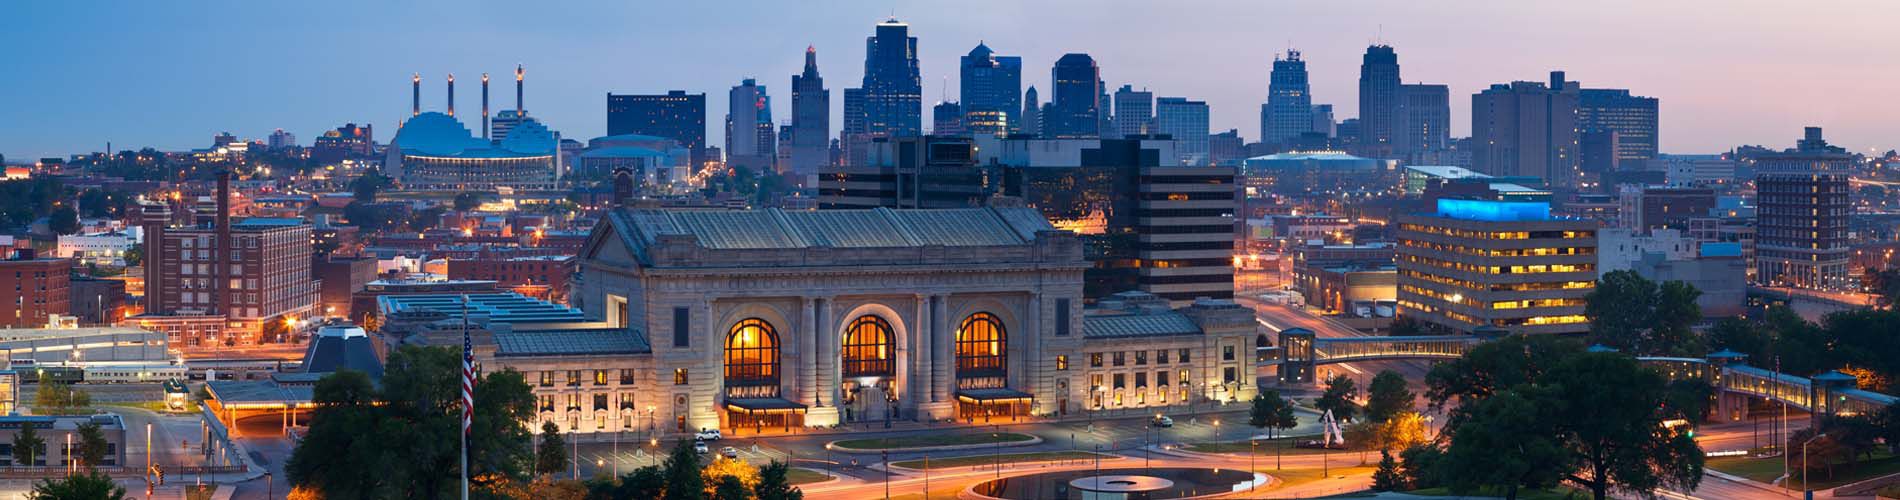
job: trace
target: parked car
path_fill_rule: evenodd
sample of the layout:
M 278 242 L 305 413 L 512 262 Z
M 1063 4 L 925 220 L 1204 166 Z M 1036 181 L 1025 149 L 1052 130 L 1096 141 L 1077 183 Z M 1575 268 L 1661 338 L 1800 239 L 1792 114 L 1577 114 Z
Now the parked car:
M 699 440 L 714 441 L 722 439 L 721 431 L 717 429 L 702 429 L 694 436 Z
M 731 459 L 739 459 L 739 453 L 737 449 L 728 445 L 720 450 L 720 454 L 726 458 Z
M 695 441 L 694 446 L 694 451 L 700 454 L 704 454 L 709 452 L 709 448 L 704 441 Z
M 1173 427 L 1174 421 L 1169 417 L 1162 415 L 1157 415 L 1151 419 L 1150 425 L 1154 427 L 1169 428 Z

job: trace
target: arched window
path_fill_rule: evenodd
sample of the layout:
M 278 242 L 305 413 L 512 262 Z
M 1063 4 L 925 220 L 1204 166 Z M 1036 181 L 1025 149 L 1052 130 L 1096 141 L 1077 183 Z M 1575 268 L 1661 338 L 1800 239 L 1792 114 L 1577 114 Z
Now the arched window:
M 725 345 L 725 373 L 726 385 L 776 385 L 779 381 L 779 340 L 772 326 L 763 320 L 754 317 L 739 322 L 732 327 Z
M 865 315 L 852 320 L 844 335 L 842 347 L 843 375 L 847 377 L 882 376 L 894 375 L 894 335 L 890 324 L 882 318 L 874 315 Z
M 1003 374 L 1005 364 L 1006 332 L 1000 320 L 991 313 L 979 312 L 964 319 L 958 329 L 955 344 L 957 369 L 959 377 L 980 376 L 994 376 Z

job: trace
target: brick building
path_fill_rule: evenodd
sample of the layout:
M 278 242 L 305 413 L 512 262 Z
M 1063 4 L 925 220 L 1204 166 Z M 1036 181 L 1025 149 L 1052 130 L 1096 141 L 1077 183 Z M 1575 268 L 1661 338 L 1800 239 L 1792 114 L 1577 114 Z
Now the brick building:
M 573 260 L 571 256 L 497 257 L 486 254 L 473 259 L 453 260 L 448 261 L 448 278 L 452 280 L 493 280 L 501 289 L 511 289 L 521 294 L 558 303 L 566 303 L 567 281 L 573 270 Z
M 311 275 L 311 226 L 299 219 L 254 217 L 231 220 L 229 203 L 219 203 L 215 215 L 191 226 L 172 227 L 170 209 L 162 205 L 142 206 L 142 221 L 146 237 L 145 316 L 223 317 L 226 327 L 214 339 L 172 338 L 173 345 L 184 347 L 203 345 L 241 346 L 289 340 L 280 333 L 295 333 L 301 319 L 309 318 L 316 311 L 319 282 Z M 228 177 L 221 177 L 216 199 L 228 198 Z M 192 328 L 193 335 L 211 335 L 211 330 Z M 165 322 L 161 319 L 146 318 L 150 322 Z
M 0 262 L 0 325 L 9 328 L 43 327 L 47 324 L 49 315 L 68 315 L 70 311 L 70 296 L 69 285 L 72 263 L 69 259 L 37 258 L 32 250 L 20 250 L 11 258 Z

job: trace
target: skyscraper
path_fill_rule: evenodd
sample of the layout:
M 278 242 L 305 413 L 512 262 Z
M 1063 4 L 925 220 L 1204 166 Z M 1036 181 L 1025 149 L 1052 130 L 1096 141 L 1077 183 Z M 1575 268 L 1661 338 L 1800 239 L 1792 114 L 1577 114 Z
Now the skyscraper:
M 1013 56 L 997 56 L 982 42 L 961 59 L 959 94 L 963 115 L 963 128 L 968 134 L 1001 136 L 1020 131 L 1024 125 L 1023 114 L 1021 75 L 1021 58 Z M 1027 133 L 1036 133 L 1032 127 Z
M 1335 137 L 1337 124 L 1335 120 L 1333 106 L 1332 104 L 1317 104 L 1312 106 L 1313 127 L 1312 131 L 1328 138 Z
M 1493 176 L 1528 176 L 1542 178 L 1551 186 L 1574 187 L 1581 181 L 1580 144 L 1577 122 L 1578 93 L 1575 83 L 1566 81 L 1562 71 L 1553 71 L 1549 84 L 1523 81 L 1495 85 L 1473 96 L 1472 119 L 1473 169 Z
M 805 56 L 805 64 L 802 74 L 792 76 L 792 127 L 789 156 L 789 168 L 799 182 L 810 182 L 807 177 L 817 175 L 821 166 L 829 163 L 830 111 L 829 94 L 817 69 L 815 47 L 808 47 Z
M 777 134 L 771 118 L 769 98 L 766 87 L 758 84 L 754 79 L 746 79 L 729 91 L 729 110 L 726 121 L 725 153 L 729 167 L 745 167 L 757 172 L 771 167 L 776 157 Z
M 1578 126 L 1585 138 L 1608 136 L 1597 140 L 1609 143 L 1614 161 L 1607 159 L 1592 162 L 1590 158 L 1585 159 L 1586 164 L 1606 165 L 1621 164 L 1641 165 L 1643 161 L 1656 158 L 1658 153 L 1658 99 L 1652 97 L 1634 96 L 1626 89 L 1579 89 Z
M 1175 143 L 1175 149 L 1183 166 L 1212 165 L 1210 159 L 1209 112 L 1208 105 L 1203 101 L 1190 100 L 1183 97 L 1161 97 L 1155 101 L 1154 127 L 1151 132 L 1171 136 Z
M 1269 95 L 1267 103 L 1262 106 L 1261 117 L 1261 142 L 1273 144 L 1285 143 L 1301 134 L 1313 131 L 1312 106 L 1308 76 L 1305 64 L 1298 50 L 1289 50 L 1284 57 L 1276 57 L 1270 74 Z
M 1848 234 L 1849 220 L 1854 211 L 1849 190 L 1849 180 L 1853 159 L 1844 149 L 1830 145 L 1823 139 L 1821 127 L 1808 127 L 1797 147 L 1780 153 L 1768 153 L 1757 157 L 1757 201 L 1756 280 L 1765 285 L 1825 290 L 1851 290 L 1859 284 L 1850 279 L 1848 269 L 1850 258 Z
M 1153 93 L 1146 90 L 1136 91 L 1129 85 L 1124 85 L 1113 94 L 1114 106 L 1114 123 L 1120 137 L 1159 133 L 1154 130 L 1154 113 L 1155 103 Z M 1207 130 L 1203 126 L 1202 134 Z
M 695 169 L 702 162 L 706 143 L 706 110 L 704 93 L 690 94 L 682 90 L 672 90 L 665 94 L 647 95 L 618 95 L 609 93 L 607 97 L 607 135 L 639 134 L 673 139 L 692 153 Z
M 867 38 L 865 68 L 862 84 L 863 98 L 864 133 L 874 137 L 897 137 L 922 135 L 921 81 L 917 56 L 917 38 L 908 36 L 908 25 L 892 18 L 877 25 L 873 36 Z
M 1053 95 L 1050 104 L 1051 112 L 1042 117 L 1044 136 L 1051 138 L 1090 138 L 1099 136 L 1101 104 L 1100 99 L 1103 92 L 1101 88 L 1099 70 L 1091 57 L 1081 53 L 1069 53 L 1058 59 L 1052 70 Z
M 1026 134 L 1038 134 L 1042 133 L 1041 106 L 1037 90 L 1031 85 L 1025 92 L 1022 103 L 1022 125 L 1014 131 Z
M 1393 136 L 1394 154 L 1405 157 L 1421 152 L 1442 150 L 1448 147 L 1450 119 L 1448 86 L 1431 84 L 1407 84 L 1400 87 L 1401 98 L 1397 126 Z
M 1359 105 L 1360 131 L 1358 146 L 1367 155 L 1377 157 L 1390 157 L 1393 153 L 1393 137 L 1398 126 L 1401 87 L 1400 70 L 1396 54 L 1392 47 L 1385 45 L 1371 45 L 1363 56 L 1359 84 Z
M 930 135 L 967 136 L 966 132 L 963 127 L 963 121 L 964 113 L 960 104 L 954 101 L 941 101 L 933 106 L 933 125 L 930 131 Z

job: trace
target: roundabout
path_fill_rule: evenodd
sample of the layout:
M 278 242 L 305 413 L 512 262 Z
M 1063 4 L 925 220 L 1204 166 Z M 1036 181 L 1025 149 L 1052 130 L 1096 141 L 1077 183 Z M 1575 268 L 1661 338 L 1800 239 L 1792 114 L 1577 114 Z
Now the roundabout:
M 960 498 L 983 500 L 1013 500 L 1054 499 L 1059 500 L 1186 499 L 1218 497 L 1270 484 L 1273 480 L 1269 475 L 1233 469 L 1184 468 L 1159 468 L 1089 469 L 1043 472 L 999 478 L 974 484 L 959 494 Z

